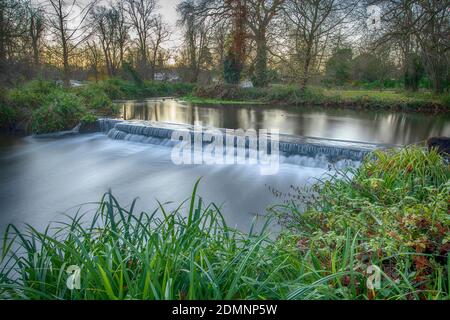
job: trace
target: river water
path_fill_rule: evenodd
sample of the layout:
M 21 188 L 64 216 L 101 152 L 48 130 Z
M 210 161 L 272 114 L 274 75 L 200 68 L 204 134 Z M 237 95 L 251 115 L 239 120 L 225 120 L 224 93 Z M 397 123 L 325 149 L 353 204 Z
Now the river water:
M 29 223 L 41 229 L 51 221 L 64 220 L 62 213 L 75 214 L 78 209 L 77 205 L 98 201 L 109 188 L 124 206 L 129 205 L 135 197 L 139 197 L 138 208 L 153 211 L 157 204 L 156 200 L 163 202 L 174 202 L 167 207 L 173 207 L 190 196 L 195 181 L 202 176 L 199 192 L 206 202 L 214 202 L 223 208 L 223 212 L 229 225 L 248 231 L 254 216 L 266 214 L 266 208 L 283 200 L 274 194 L 273 189 L 288 194 L 293 186 L 304 186 L 329 173 L 329 167 L 326 162 L 314 158 L 307 161 L 283 161 L 276 175 L 263 176 L 258 165 L 176 165 L 170 160 L 171 149 L 165 146 L 110 139 L 104 132 L 84 135 L 74 134 L 58 136 L 34 137 L 22 137 L 0 136 L 0 233 L 10 223 L 18 224 Z M 378 143 L 405 144 L 424 140 L 430 136 L 450 135 L 450 121 L 448 116 L 431 116 L 396 113 L 306 109 L 257 106 L 195 106 L 171 100 L 164 101 L 123 102 L 124 119 L 139 119 L 164 122 L 192 124 L 200 120 L 205 126 L 223 128 L 241 128 L 245 129 L 278 128 L 282 133 L 327 138 Z M 90 211 L 96 205 L 84 205 L 80 212 Z

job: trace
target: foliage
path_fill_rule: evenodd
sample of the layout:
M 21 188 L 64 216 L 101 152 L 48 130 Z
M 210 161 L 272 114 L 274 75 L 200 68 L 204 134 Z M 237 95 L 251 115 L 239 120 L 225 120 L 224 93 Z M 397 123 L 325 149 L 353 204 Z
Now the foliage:
M 448 217 L 450 182 L 450 170 L 447 163 L 434 151 L 428 152 L 416 147 L 411 147 L 398 151 L 377 151 L 357 170 L 344 173 L 317 184 L 305 199 L 305 193 L 300 193 L 301 198 L 309 204 L 305 212 L 300 214 L 300 205 L 295 201 L 274 209 L 291 231 L 292 240 L 303 254 L 315 253 L 322 268 L 330 268 L 330 259 L 341 245 L 351 245 L 355 252 L 353 264 L 348 267 L 362 272 L 364 266 L 375 265 L 380 268 L 386 285 L 398 286 L 406 282 L 411 290 L 398 297 L 422 299 L 448 296 L 450 233 L 450 221 Z M 377 298 L 393 298 L 392 287 L 378 292 Z M 349 233 L 353 239 L 351 243 L 347 243 Z
M 176 96 L 189 95 L 194 89 L 196 85 L 185 83 L 173 83 L 153 81 L 145 81 L 141 84 L 138 84 L 116 78 L 113 78 L 99 83 L 100 88 L 104 91 L 109 98 L 113 100 L 126 99 L 140 99 L 153 97 Z
M 30 110 L 34 110 L 42 106 L 47 100 L 50 94 L 61 89 L 55 83 L 50 81 L 35 80 L 27 83 L 19 87 L 13 89 L 9 91 L 8 97 L 13 106 Z
M 82 100 L 83 105 L 89 109 L 95 110 L 100 113 L 111 114 L 117 113 L 116 112 L 112 101 L 101 87 L 95 84 L 84 86 L 76 88 L 75 92 Z
M 8 105 L 4 104 L 0 102 L 0 129 L 9 129 L 11 126 L 15 121 L 17 117 L 17 113 L 16 110 Z
M 347 48 L 336 50 L 327 62 L 326 67 L 326 77 L 328 81 L 336 85 L 343 85 L 350 81 L 351 77 L 352 59 L 352 49 Z
M 62 92 L 56 92 L 50 95 L 44 105 L 33 112 L 32 119 L 32 129 L 34 133 L 46 133 L 64 130 L 71 129 L 77 125 L 82 117 L 86 113 L 86 109 L 83 105 L 82 99 L 73 93 L 60 91 Z
M 264 102 L 268 102 L 292 104 L 310 104 L 320 103 L 323 96 L 321 90 L 318 88 L 302 88 L 295 86 L 274 86 L 266 88 L 243 88 L 232 85 L 221 84 L 207 87 L 201 87 L 196 90 L 195 94 L 197 97 L 214 99 L 231 100 L 239 100 L 243 101 L 247 100 Z
M 241 74 L 243 68 L 242 67 L 240 60 L 234 53 L 230 51 L 224 60 L 223 65 L 224 79 L 228 85 L 229 84 L 235 85 L 240 82 Z

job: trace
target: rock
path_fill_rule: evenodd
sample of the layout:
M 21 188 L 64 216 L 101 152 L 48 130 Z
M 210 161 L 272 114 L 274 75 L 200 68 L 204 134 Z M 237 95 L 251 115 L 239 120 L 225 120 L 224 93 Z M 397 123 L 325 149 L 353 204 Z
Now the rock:
M 427 145 L 429 150 L 433 149 L 433 148 L 437 150 L 439 154 L 440 154 L 447 158 L 447 160 L 450 156 L 450 138 L 448 137 L 432 137 L 427 140 Z
M 80 125 L 79 126 L 79 133 L 83 134 L 88 133 L 92 133 L 99 132 L 100 130 L 98 126 L 97 121 L 91 122 L 85 121 L 81 121 Z

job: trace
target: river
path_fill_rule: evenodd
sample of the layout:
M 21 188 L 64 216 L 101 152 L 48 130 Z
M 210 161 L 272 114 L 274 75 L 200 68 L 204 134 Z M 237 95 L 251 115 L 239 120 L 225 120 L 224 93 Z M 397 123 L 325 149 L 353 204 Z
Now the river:
M 138 208 L 152 210 L 157 206 L 157 201 L 172 202 L 168 207 L 173 207 L 190 196 L 195 181 L 202 176 L 199 192 L 206 202 L 213 202 L 222 207 L 227 223 L 247 231 L 255 215 L 266 215 L 265 209 L 270 206 L 283 200 L 274 194 L 274 190 L 287 194 L 291 191 L 291 186 L 304 186 L 329 173 L 330 166 L 324 161 L 316 158 L 300 161 L 282 161 L 278 173 L 274 175 L 261 175 L 259 165 L 175 165 L 170 158 L 171 148 L 161 145 L 111 139 L 104 133 L 35 137 L 0 136 L 0 232 L 10 223 L 18 224 L 29 223 L 41 229 L 51 221 L 64 220 L 62 213 L 75 214 L 79 205 L 98 201 L 109 188 L 124 206 L 129 205 L 135 197 L 139 197 Z M 431 115 L 343 110 L 273 107 L 267 106 L 198 106 L 169 99 L 165 101 L 122 102 L 123 117 L 128 120 L 145 120 L 186 124 L 201 121 L 204 126 L 221 128 L 266 129 L 276 128 L 286 134 L 354 141 L 402 145 L 422 141 L 431 136 L 450 136 L 450 120 L 448 115 Z M 79 212 L 91 212 L 95 205 L 84 205 Z

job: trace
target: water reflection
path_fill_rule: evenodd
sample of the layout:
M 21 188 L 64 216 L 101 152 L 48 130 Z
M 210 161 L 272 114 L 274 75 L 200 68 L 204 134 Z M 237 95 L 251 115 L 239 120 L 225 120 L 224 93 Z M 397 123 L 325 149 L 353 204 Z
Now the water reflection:
M 144 120 L 191 124 L 200 120 L 205 126 L 235 129 L 240 128 L 247 129 L 278 128 L 282 133 L 316 137 L 367 142 L 397 144 L 403 145 L 423 141 L 432 136 L 450 136 L 450 114 L 432 115 L 393 112 L 385 111 L 381 112 L 340 109 L 330 109 L 294 107 L 252 106 L 221 105 L 207 106 L 200 106 L 171 99 L 156 101 L 152 100 L 139 102 L 133 101 L 122 102 L 123 118 L 127 120 Z

